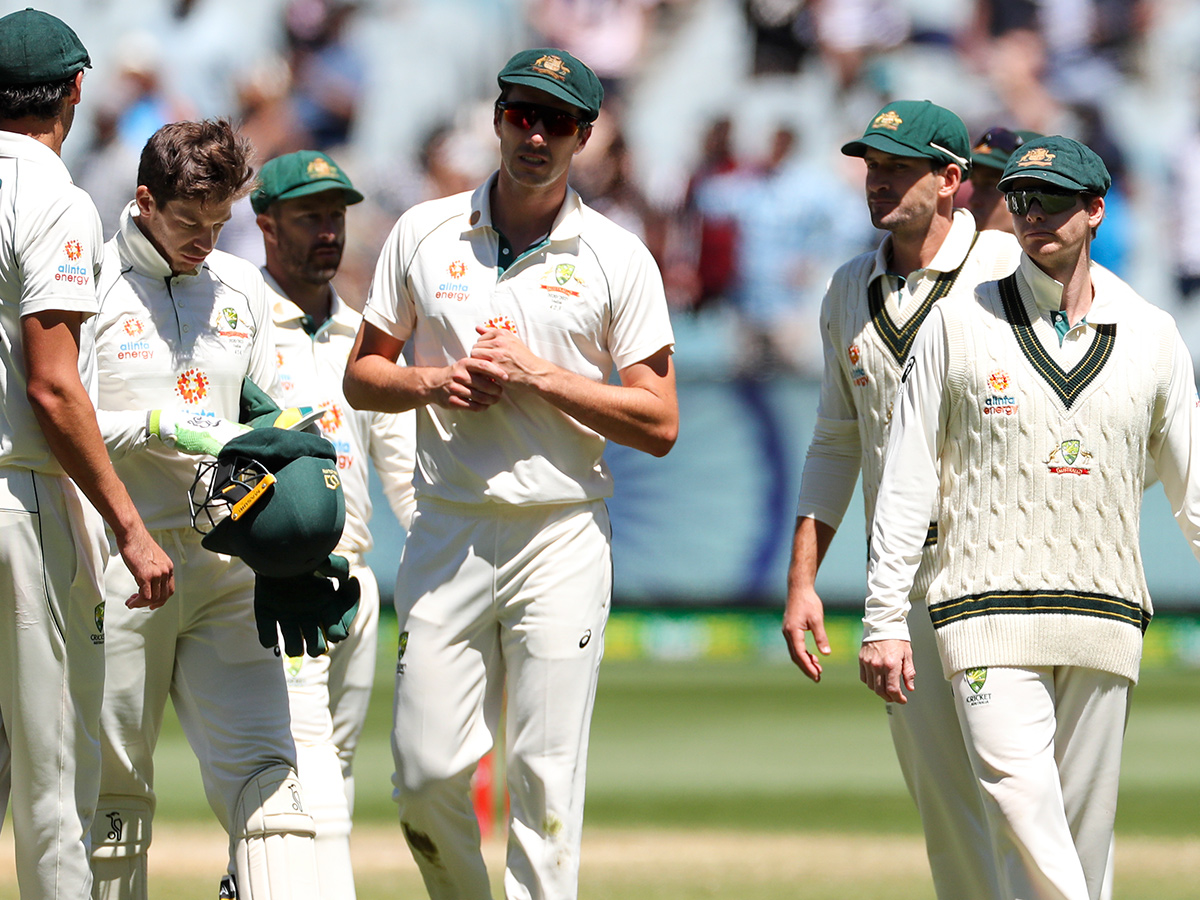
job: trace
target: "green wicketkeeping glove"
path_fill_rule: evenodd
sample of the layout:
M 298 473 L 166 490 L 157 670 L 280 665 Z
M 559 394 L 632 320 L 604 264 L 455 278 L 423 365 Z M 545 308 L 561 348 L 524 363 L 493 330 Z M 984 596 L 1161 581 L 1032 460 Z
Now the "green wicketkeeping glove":
M 147 428 L 149 434 L 156 436 L 165 444 L 187 454 L 216 456 L 229 440 L 251 430 L 250 426 L 228 421 L 193 410 L 183 409 L 179 410 L 151 410 L 148 415 Z
M 306 652 L 309 656 L 318 657 L 327 651 L 327 642 L 335 643 L 347 638 L 358 609 L 361 589 L 357 579 L 349 576 L 344 557 L 330 556 L 330 562 L 340 560 L 343 565 L 329 564 L 311 574 L 281 578 L 256 575 L 254 608 L 260 643 L 266 648 L 277 647 L 279 634 L 283 637 L 285 654 L 293 658 Z M 341 581 L 338 586 L 324 572 Z

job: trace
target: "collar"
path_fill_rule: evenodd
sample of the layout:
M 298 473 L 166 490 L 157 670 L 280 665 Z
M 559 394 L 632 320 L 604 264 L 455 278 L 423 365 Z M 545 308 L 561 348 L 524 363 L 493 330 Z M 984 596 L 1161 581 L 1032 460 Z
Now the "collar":
M 950 229 L 929 265 L 913 272 L 930 272 L 941 274 L 954 271 L 962 264 L 970 250 L 976 233 L 976 223 L 970 212 L 964 209 L 955 209 Z M 896 274 L 889 270 L 889 261 L 891 256 L 892 236 L 889 232 L 876 250 L 874 266 L 867 283 L 885 274 Z
M 575 239 L 581 234 L 583 202 L 579 194 L 568 184 L 566 196 L 552 225 L 549 236 L 551 242 Z M 471 228 L 480 228 L 487 227 L 496 230 L 493 224 L 490 203 L 491 190 L 498 177 L 498 169 L 471 195 L 471 210 L 468 221 Z
M 272 317 L 275 324 L 279 327 L 303 328 L 302 323 L 307 314 L 287 296 L 264 265 L 260 271 L 267 286 L 273 293 L 271 300 Z M 340 332 L 352 335 L 356 334 L 358 329 L 358 315 L 340 297 L 331 283 L 330 287 L 333 293 L 330 318 L 322 325 L 321 331 Z
M 195 271 L 174 276 L 168 263 L 138 227 L 135 221 L 137 208 L 136 201 L 130 201 L 121 214 L 119 227 L 115 238 L 121 259 L 130 264 L 140 273 L 158 279 L 193 276 L 208 264 L 202 264 Z
M 0 156 L 28 160 L 52 168 L 67 181 L 73 183 L 69 171 L 59 155 L 46 145 L 27 135 L 0 130 Z
M 1122 283 L 1117 277 L 1092 261 L 1088 267 L 1093 289 L 1093 301 L 1083 321 L 1093 325 L 1117 322 L 1118 305 L 1113 287 Z M 1022 253 L 1019 265 L 1020 272 L 1030 289 L 1038 310 L 1042 313 L 1050 313 L 1061 309 L 1063 285 L 1035 265 L 1027 254 Z

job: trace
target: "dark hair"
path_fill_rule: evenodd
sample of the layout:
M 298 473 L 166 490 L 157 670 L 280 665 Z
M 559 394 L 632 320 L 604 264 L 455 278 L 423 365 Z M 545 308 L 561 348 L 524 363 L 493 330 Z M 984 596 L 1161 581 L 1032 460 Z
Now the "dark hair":
M 137 177 L 139 186 L 145 186 L 159 205 L 178 198 L 215 202 L 240 199 L 252 191 L 254 171 L 250 164 L 253 153 L 251 142 L 237 132 L 227 119 L 192 122 L 178 122 L 162 126 L 148 141 L 141 154 Z
M 19 119 L 29 117 L 45 120 L 52 119 L 59 115 L 63 101 L 73 89 L 75 81 L 75 73 L 69 77 L 60 81 L 32 84 L 10 85 L 0 86 L 0 119 Z

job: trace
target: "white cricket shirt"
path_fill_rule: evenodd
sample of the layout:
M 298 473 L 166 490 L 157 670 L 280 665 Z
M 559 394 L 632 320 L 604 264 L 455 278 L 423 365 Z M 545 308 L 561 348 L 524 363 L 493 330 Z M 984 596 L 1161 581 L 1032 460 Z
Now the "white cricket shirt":
M 115 466 L 149 529 L 190 527 L 188 493 L 196 473 L 197 458 L 177 452 L 155 440 L 146 443 L 146 412 L 155 409 L 196 409 L 237 422 L 243 378 L 248 377 L 276 398 L 276 358 L 266 287 L 256 266 L 216 249 L 193 274 L 172 275 L 168 264 L 135 224 L 136 205 L 132 202 L 123 212 L 118 233 L 105 245 L 104 267 L 100 285 L 100 310 L 94 321 L 101 430 L 113 454 Z M 144 449 L 125 457 L 127 451 L 144 443 Z
M 66 166 L 52 149 L 28 136 L 0 131 L 0 465 L 25 467 L 50 474 L 63 474 L 48 445 L 26 397 L 27 384 L 20 318 L 48 310 L 74 311 L 90 318 L 97 310 L 96 281 L 100 272 L 103 240 L 99 216 L 88 194 L 73 184 Z M 87 369 L 87 343 L 81 349 L 81 368 Z
M 415 436 L 415 416 L 412 411 L 396 414 L 354 410 L 345 400 L 342 390 L 343 373 L 362 318 L 334 292 L 330 318 L 311 336 L 302 325 L 305 315 L 283 292 L 264 266 L 261 272 L 269 290 L 276 343 L 280 400 L 284 406 L 312 406 L 327 409 L 319 424 L 322 435 L 334 445 L 345 499 L 346 517 L 343 533 L 336 552 L 363 554 L 373 546 L 368 525 L 373 511 L 369 493 L 369 458 L 373 462 L 392 510 L 403 527 L 408 528 L 415 505 L 412 486 Z
M 445 366 L 468 355 L 478 338 L 477 325 L 511 329 L 536 356 L 598 382 L 606 382 L 615 371 L 646 359 L 674 342 L 661 277 L 649 250 L 633 235 L 585 205 L 570 188 L 546 242 L 498 272 L 499 234 L 492 226 L 489 198 L 496 174 L 475 191 L 420 204 L 402 215 L 381 253 L 364 316 L 367 322 L 410 344 L 414 366 Z M 416 494 L 459 503 L 497 502 L 524 505 L 587 501 L 611 495 L 611 477 L 601 458 L 606 439 L 537 396 L 512 392 L 483 412 L 451 410 L 432 404 L 417 409 L 417 469 L 414 478 Z

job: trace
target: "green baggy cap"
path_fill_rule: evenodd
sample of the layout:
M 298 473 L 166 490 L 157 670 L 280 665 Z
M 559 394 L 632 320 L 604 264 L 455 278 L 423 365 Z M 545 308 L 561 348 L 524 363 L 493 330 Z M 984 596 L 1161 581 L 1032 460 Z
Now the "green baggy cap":
M 501 89 L 511 85 L 523 85 L 539 89 L 583 110 L 587 121 L 594 121 L 600 112 L 604 91 L 599 79 L 590 68 L 566 51 L 553 48 L 538 48 L 517 52 L 496 76 Z
M 928 158 L 944 163 L 956 163 L 965 171 L 970 167 L 970 139 L 965 125 L 955 113 L 928 100 L 897 100 L 883 107 L 872 120 L 861 138 L 842 145 L 841 152 L 848 156 L 863 157 L 869 148 L 899 156 Z
M 1039 132 L 1027 130 L 1014 131 L 1001 127 L 993 127 L 977 140 L 971 151 L 971 160 L 973 165 L 979 165 L 998 170 L 1003 170 L 1012 154 L 1027 142 L 1042 136 Z
M 217 479 L 223 478 L 221 473 L 268 472 L 276 479 L 235 521 L 232 515 L 219 522 L 202 540 L 202 546 L 211 551 L 240 557 L 257 573 L 277 578 L 308 574 L 325 564 L 341 537 L 345 519 L 345 506 L 334 446 L 325 439 L 306 432 L 295 432 L 273 427 L 261 427 L 230 440 L 217 457 Z M 214 484 L 214 496 L 227 485 Z
M 1037 138 L 1025 144 L 1008 160 L 997 188 L 1007 192 L 1018 179 L 1033 179 L 1073 191 L 1104 196 L 1111 185 L 1111 177 L 1104 163 L 1098 155 L 1083 143 L 1059 134 Z
M 319 151 L 298 151 L 274 158 L 264 164 L 259 174 L 258 185 L 251 195 L 251 206 L 256 213 L 263 213 L 276 201 L 286 200 L 331 190 L 341 190 L 348 206 L 362 201 L 365 197 L 354 188 L 349 178 L 329 156 Z
M 30 8 L 0 18 L 0 86 L 42 84 L 63 81 L 82 69 L 91 66 L 89 54 L 76 34 L 65 22 L 50 14 Z

